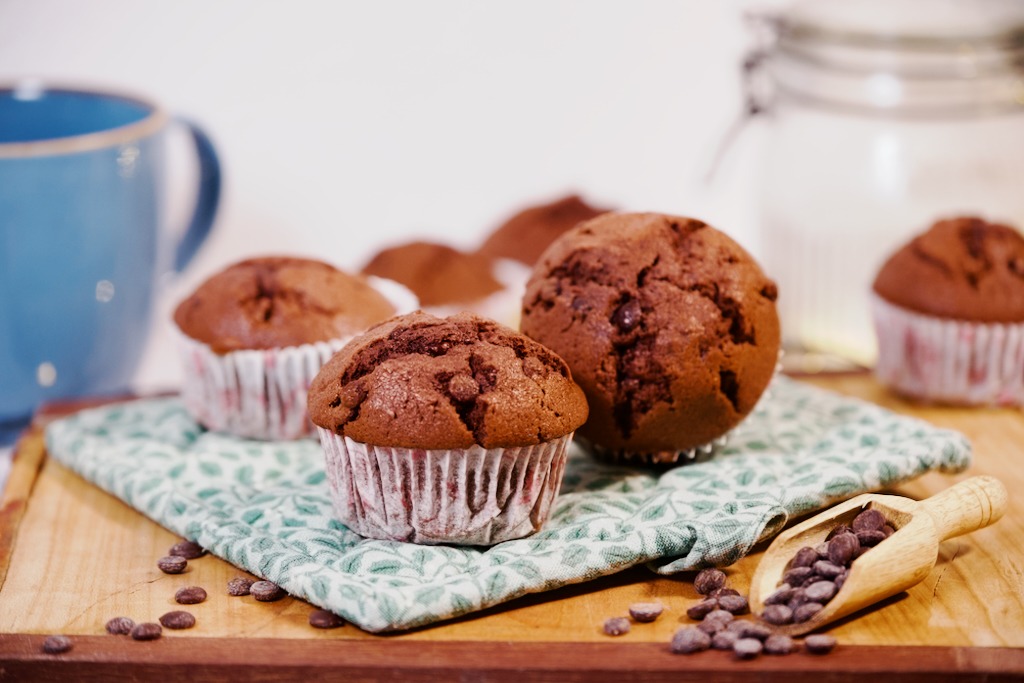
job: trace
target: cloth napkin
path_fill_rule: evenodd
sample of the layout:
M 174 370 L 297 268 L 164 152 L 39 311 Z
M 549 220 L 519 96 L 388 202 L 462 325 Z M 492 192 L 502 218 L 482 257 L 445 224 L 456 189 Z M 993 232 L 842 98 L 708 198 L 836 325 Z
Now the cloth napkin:
M 188 416 L 178 398 L 140 400 L 84 411 L 51 424 L 46 433 L 49 455 L 163 526 L 198 543 L 229 562 L 276 583 L 291 593 L 373 632 L 401 630 L 445 620 L 532 593 L 593 579 L 645 562 L 662 574 L 732 563 L 746 554 L 757 541 L 776 534 L 792 516 L 816 510 L 857 494 L 890 486 L 932 470 L 956 473 L 970 465 L 971 449 L 963 435 L 779 376 L 754 411 L 729 437 L 728 445 L 708 461 L 659 471 L 605 465 L 576 450 L 571 453 L 561 491 L 545 528 L 533 536 L 484 548 L 429 546 L 362 539 L 333 518 L 320 445 L 314 441 L 282 442 L 249 441 L 205 431 Z

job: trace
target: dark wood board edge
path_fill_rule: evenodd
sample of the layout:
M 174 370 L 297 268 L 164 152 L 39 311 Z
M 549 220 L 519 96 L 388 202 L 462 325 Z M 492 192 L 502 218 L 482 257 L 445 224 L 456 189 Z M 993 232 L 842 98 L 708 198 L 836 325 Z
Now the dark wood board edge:
M 1024 649 L 996 648 L 841 646 L 825 657 L 799 653 L 784 657 L 762 656 L 754 661 L 739 661 L 728 652 L 710 651 L 694 655 L 672 655 L 667 644 L 655 643 L 417 642 L 388 640 L 339 642 L 278 639 L 221 639 L 166 636 L 158 641 L 136 642 L 124 636 L 74 637 L 74 649 L 62 655 L 47 655 L 41 651 L 44 635 L 0 635 L 0 679 L 7 681 L 40 680 L 76 680 L 84 683 L 121 680 L 173 682 L 268 681 L 276 680 L 417 681 L 461 680 L 484 681 L 558 681 L 563 683 L 644 681 L 737 683 L 756 681 L 811 683 L 898 679 L 902 683 L 943 683 L 947 681 L 1024 681 Z

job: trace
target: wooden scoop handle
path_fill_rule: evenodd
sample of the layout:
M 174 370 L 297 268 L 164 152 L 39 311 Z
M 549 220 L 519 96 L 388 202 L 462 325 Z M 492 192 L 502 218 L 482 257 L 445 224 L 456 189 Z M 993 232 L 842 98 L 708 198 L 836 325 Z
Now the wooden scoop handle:
M 941 541 L 968 533 L 992 524 L 1003 516 L 1007 503 L 1007 492 L 1003 484 L 996 478 L 989 476 L 976 476 L 957 484 L 925 500 L 921 504 L 933 519 Z

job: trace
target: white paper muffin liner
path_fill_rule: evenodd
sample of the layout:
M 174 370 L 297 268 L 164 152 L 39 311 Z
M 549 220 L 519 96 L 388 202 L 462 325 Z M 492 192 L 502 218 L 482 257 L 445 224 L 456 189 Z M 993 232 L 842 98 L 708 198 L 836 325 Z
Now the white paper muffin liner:
M 900 393 L 918 399 L 943 403 L 971 405 L 1024 405 L 1024 324 L 982 323 L 942 318 L 920 314 L 894 305 L 873 294 L 872 306 L 879 351 L 875 372 L 878 379 Z
M 208 345 L 193 339 L 174 327 L 175 344 L 183 365 L 182 400 L 190 414 L 201 424 L 210 430 L 229 433 L 240 437 L 264 440 L 291 440 L 316 435 L 307 411 L 307 397 L 309 386 L 321 367 L 355 335 L 324 341 L 283 348 L 240 350 L 217 355 Z M 370 277 L 369 282 L 391 302 L 399 315 L 417 309 L 418 299 L 403 286 L 390 280 Z
M 530 535 L 543 527 L 560 487 L 572 434 L 533 446 L 487 449 L 475 445 L 467 449 L 437 450 L 373 446 L 318 428 L 326 459 L 326 470 L 337 518 L 356 533 L 364 537 L 427 544 L 489 545 Z

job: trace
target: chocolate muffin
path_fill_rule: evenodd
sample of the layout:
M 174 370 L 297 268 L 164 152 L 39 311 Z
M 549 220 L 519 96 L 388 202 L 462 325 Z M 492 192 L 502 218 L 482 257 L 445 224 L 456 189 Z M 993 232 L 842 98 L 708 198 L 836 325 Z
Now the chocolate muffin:
M 958 404 L 994 404 L 1017 405 L 1024 403 L 1024 237 L 1011 226 L 988 222 L 978 217 L 960 217 L 939 221 L 895 252 L 880 269 L 873 284 L 873 308 L 879 351 L 876 373 L 880 379 L 900 393 L 917 399 Z
M 429 307 L 470 304 L 485 298 L 501 290 L 503 285 L 493 276 L 491 260 L 462 252 L 446 245 L 423 241 L 417 241 L 382 249 L 362 269 L 363 273 L 393 280 L 406 286 L 417 296 L 423 306 Z
M 545 347 L 497 323 L 466 313 L 443 319 L 420 312 L 388 320 L 353 340 L 323 367 L 310 387 L 308 405 L 324 446 L 332 495 L 339 519 L 362 536 L 426 543 L 488 544 L 533 533 L 543 524 L 559 487 L 571 434 L 587 418 L 587 403 L 564 361 Z
M 486 258 L 507 258 L 519 261 L 529 266 L 533 265 L 548 246 L 557 238 L 580 223 L 609 211 L 588 204 L 577 195 L 569 195 L 550 203 L 529 207 L 515 214 L 494 230 L 479 249 L 478 254 Z
M 634 462 L 668 463 L 722 436 L 749 414 L 774 374 L 779 348 L 779 324 L 775 306 L 777 288 L 749 255 L 728 236 L 698 220 L 652 213 L 636 214 L 605 214 L 579 226 L 552 244 L 534 269 L 523 303 L 522 331 L 563 356 L 587 396 L 591 417 L 579 431 L 601 457 Z
M 364 278 L 347 274 L 319 261 L 290 257 L 262 257 L 239 262 L 208 279 L 177 307 L 174 316 L 177 344 L 184 368 L 182 398 L 191 415 L 206 428 L 248 438 L 271 439 L 294 439 L 314 433 L 306 412 L 306 391 L 316 372 L 351 336 L 396 313 L 396 306 Z

